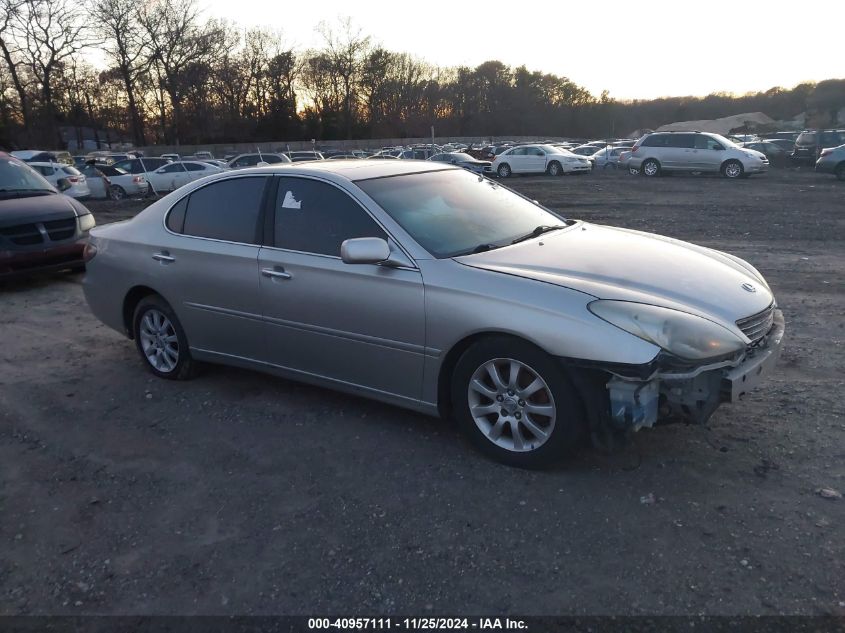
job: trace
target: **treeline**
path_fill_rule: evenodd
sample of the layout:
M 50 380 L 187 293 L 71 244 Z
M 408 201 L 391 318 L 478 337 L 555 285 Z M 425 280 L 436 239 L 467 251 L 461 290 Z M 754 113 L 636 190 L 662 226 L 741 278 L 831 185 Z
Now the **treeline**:
M 61 126 L 117 130 L 137 145 L 217 143 L 291 139 L 333 139 L 426 136 L 433 123 L 439 135 L 484 136 L 491 135 L 616 136 L 678 120 L 713 118 L 748 111 L 762 111 L 776 119 L 788 119 L 809 109 L 823 126 L 835 122 L 837 110 L 845 106 L 845 79 L 739 96 L 721 94 L 618 103 L 606 92 L 596 96 L 564 77 L 488 61 L 475 68 L 434 66 L 407 54 L 385 50 L 348 20 L 317 25 L 321 46 L 302 52 L 287 46 L 281 34 L 268 28 L 242 29 L 237 25 L 201 16 L 196 0 L 0 0 L 0 146 L 61 147 Z M 107 69 L 95 68 L 88 59 L 104 57 Z

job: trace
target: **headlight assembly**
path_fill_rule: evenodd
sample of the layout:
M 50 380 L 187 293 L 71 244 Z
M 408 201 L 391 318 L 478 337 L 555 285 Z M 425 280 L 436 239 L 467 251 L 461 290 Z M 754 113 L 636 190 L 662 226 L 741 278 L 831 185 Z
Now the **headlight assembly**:
M 641 303 L 607 300 L 598 300 L 589 304 L 588 309 L 600 318 L 683 359 L 694 360 L 710 359 L 727 355 L 742 349 L 746 344 L 741 338 L 726 328 L 710 320 L 690 314 L 671 309 Z

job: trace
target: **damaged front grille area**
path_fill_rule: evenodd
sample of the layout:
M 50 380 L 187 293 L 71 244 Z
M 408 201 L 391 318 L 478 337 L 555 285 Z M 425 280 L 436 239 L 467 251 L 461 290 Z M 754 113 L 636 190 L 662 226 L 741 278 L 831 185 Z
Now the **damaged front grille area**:
M 774 314 L 775 308 L 773 303 L 768 308 L 758 313 L 736 321 L 736 324 L 740 329 L 750 340 L 752 344 L 759 342 L 772 328 L 774 321 Z

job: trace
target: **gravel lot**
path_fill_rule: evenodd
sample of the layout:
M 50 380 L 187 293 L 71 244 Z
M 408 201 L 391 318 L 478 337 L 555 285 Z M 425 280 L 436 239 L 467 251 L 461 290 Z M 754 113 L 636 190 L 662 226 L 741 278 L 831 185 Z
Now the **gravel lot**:
M 720 408 L 707 427 L 667 426 L 641 432 L 624 452 L 607 457 L 586 449 L 575 460 L 550 472 L 524 472 L 491 463 L 471 450 L 449 424 L 391 407 L 246 371 L 213 366 L 187 384 L 157 380 L 145 371 L 131 343 L 93 320 L 83 299 L 79 275 L 59 274 L 7 283 L 0 296 L 0 614 L 525 614 L 845 614 L 845 500 L 820 496 L 821 487 L 845 492 L 845 328 L 845 183 L 810 173 L 780 171 L 738 182 L 706 177 L 638 178 L 619 173 L 559 178 L 514 178 L 509 184 L 571 217 L 657 232 L 732 252 L 754 263 L 770 281 L 787 318 L 787 343 L 778 370 L 764 386 L 741 403 Z M 100 224 L 133 215 L 139 203 L 89 203 Z

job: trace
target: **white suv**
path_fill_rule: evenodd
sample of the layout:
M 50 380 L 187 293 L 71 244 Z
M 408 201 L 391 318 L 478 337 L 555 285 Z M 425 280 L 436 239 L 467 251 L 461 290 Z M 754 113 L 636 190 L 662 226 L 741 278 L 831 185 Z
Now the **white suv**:
M 637 141 L 626 164 L 632 170 L 639 170 L 640 174 L 652 177 L 668 171 L 711 172 L 719 173 L 728 178 L 741 178 L 757 173 L 764 173 L 768 170 L 769 162 L 764 153 L 739 147 L 731 141 L 718 134 L 695 132 L 657 132 L 646 135 Z

